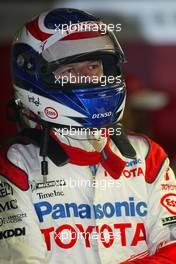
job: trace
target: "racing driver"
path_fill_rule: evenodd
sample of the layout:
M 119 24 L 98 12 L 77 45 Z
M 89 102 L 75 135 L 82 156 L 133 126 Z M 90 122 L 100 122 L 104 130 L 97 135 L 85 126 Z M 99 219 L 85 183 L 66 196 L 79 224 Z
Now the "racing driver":
M 43 13 L 26 23 L 16 34 L 12 47 L 12 77 L 14 88 L 13 106 L 16 114 L 16 119 L 20 127 L 20 132 L 9 141 L 9 145 L 1 148 L 0 171 L 0 263 L 27 264 L 74 264 L 117 264 L 121 263 L 148 264 L 176 264 L 176 184 L 175 177 L 169 165 L 168 157 L 161 147 L 145 136 L 125 133 L 120 123 L 125 105 L 126 92 L 125 83 L 121 70 L 121 66 L 125 60 L 123 52 L 112 30 L 99 19 L 88 13 L 79 10 L 63 8 L 51 10 Z

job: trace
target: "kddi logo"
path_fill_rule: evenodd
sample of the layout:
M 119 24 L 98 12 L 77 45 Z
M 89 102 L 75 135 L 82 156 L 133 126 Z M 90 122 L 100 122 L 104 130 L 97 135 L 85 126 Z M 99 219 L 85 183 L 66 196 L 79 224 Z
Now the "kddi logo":
M 4 203 L 0 203 L 0 212 L 9 211 L 7 210 L 16 209 L 18 208 L 17 202 L 16 198 L 15 200 L 11 200 Z
M 22 236 L 23 234 L 23 237 L 26 233 L 25 231 L 25 227 L 21 228 L 19 228 L 11 229 L 3 231 L 0 232 L 0 240 L 12 237 Z

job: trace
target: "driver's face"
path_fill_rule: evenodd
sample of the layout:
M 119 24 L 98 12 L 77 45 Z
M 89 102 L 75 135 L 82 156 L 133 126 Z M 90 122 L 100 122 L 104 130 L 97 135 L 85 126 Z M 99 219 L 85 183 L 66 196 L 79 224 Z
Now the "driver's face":
M 71 77 L 72 76 L 76 78 L 77 82 L 78 83 L 79 83 L 79 79 L 78 76 L 88 76 L 90 77 L 89 80 L 93 79 L 94 76 L 98 77 L 99 79 L 102 75 L 103 77 L 103 68 L 102 61 L 100 60 L 89 60 L 91 61 L 86 61 L 75 63 L 71 63 L 60 67 L 55 71 L 53 73 L 57 79 L 64 78 L 62 79 L 67 78 L 68 81 L 70 81 Z

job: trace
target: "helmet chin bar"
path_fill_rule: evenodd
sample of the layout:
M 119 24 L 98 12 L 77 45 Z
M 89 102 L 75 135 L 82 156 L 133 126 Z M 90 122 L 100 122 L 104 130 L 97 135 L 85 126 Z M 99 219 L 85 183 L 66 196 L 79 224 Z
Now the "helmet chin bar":
M 123 55 L 119 53 L 111 50 L 107 50 L 105 51 L 98 51 L 86 54 L 81 54 L 66 58 L 62 61 L 63 60 L 55 61 L 48 63 L 42 59 L 44 63 L 41 63 L 41 67 L 38 73 L 39 78 L 47 88 L 45 88 L 49 91 L 55 90 L 57 89 L 62 90 L 66 90 L 83 89 L 89 86 L 96 87 L 100 86 L 101 83 L 69 83 L 69 81 L 66 85 L 65 83 L 61 85 L 55 78 L 55 76 L 53 72 L 55 71 L 61 66 L 67 65 L 71 63 L 78 63 L 86 61 L 95 60 L 99 60 L 102 62 L 103 70 L 103 75 L 107 80 L 109 76 L 111 76 L 115 77 L 119 76 L 121 80 L 122 83 L 123 81 L 123 75 L 121 71 L 121 64 L 123 60 L 122 56 Z

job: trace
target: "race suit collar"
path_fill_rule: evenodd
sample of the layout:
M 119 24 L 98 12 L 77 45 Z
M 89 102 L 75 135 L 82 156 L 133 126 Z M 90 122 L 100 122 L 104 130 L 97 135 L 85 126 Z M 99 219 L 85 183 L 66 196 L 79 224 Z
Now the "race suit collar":
M 104 168 L 110 175 L 112 177 L 115 179 L 119 178 L 126 164 L 126 163 L 122 158 L 118 156 L 111 150 L 110 143 L 110 139 L 111 138 L 107 137 L 106 144 L 102 151 L 101 152 L 95 151 L 89 151 L 76 147 L 68 145 L 60 141 L 56 135 L 52 132 L 51 133 L 51 137 L 64 149 L 67 154 L 69 158 L 69 163 L 81 166 L 90 166 L 95 165 L 100 163 Z
M 126 164 L 124 160 L 126 156 L 123 154 L 122 150 L 116 144 L 116 155 L 111 148 L 111 143 L 113 147 L 114 145 L 113 140 L 110 140 L 110 137 L 107 137 L 107 141 L 105 146 L 102 151 L 98 152 L 99 151 L 89 151 L 72 146 L 68 146 L 68 145 L 60 141 L 56 136 L 52 130 L 51 132 L 48 141 L 47 155 L 52 162 L 57 166 L 63 166 L 68 163 L 69 163 L 81 166 L 90 166 L 98 164 L 102 165 L 106 172 L 115 179 L 119 178 Z M 19 143 L 25 145 L 29 144 L 33 144 L 39 147 L 41 143 L 42 133 L 41 129 L 34 129 L 30 128 L 24 130 L 20 133 L 10 139 L 6 144 L 11 145 L 15 143 Z M 123 140 L 118 140 L 119 143 Z
M 102 135 L 101 131 L 96 131 L 96 133 L 86 130 L 78 130 L 73 133 L 71 131 L 67 131 L 67 133 L 62 133 L 61 134 L 60 129 L 54 128 L 53 131 L 59 141 L 67 145 L 74 147 L 90 152 L 94 152 L 96 151 L 101 152 L 104 148 L 107 142 L 107 137 L 103 136 Z

